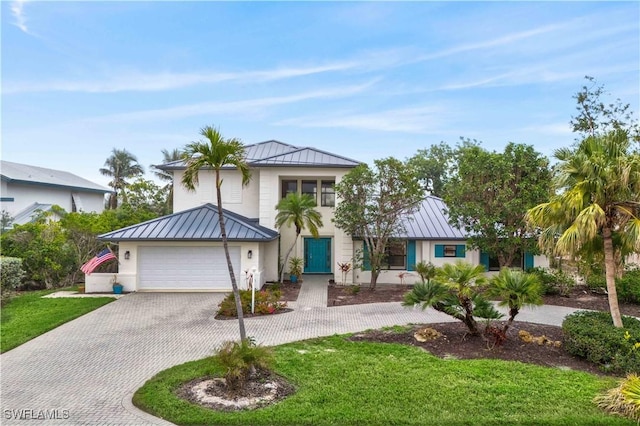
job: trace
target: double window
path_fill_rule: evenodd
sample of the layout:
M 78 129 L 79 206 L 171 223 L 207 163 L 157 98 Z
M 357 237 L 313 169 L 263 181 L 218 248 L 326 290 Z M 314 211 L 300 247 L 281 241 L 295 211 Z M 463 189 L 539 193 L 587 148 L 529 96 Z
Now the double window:
M 335 207 L 335 193 L 334 188 L 335 180 L 301 179 L 283 179 L 281 182 L 281 197 L 284 198 L 290 193 L 297 193 L 306 194 L 312 197 L 318 205 L 325 207 Z M 320 186 L 320 200 L 318 200 L 318 189 Z
M 407 247 L 408 243 L 413 243 L 413 256 L 414 258 L 411 263 L 415 263 L 415 241 L 411 242 L 404 240 L 392 240 L 387 243 L 385 250 L 385 255 L 380 269 L 393 270 L 405 270 L 410 269 L 407 266 Z M 367 245 L 363 242 L 363 270 L 371 270 L 370 261 L 370 257 Z M 414 267 L 410 265 L 411 268 Z

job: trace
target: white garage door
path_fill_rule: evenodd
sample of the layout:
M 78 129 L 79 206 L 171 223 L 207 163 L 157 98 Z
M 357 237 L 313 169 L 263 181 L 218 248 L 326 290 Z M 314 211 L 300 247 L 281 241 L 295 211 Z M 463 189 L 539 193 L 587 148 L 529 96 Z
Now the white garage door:
M 231 284 L 225 255 L 223 247 L 170 247 L 140 247 L 138 251 L 139 290 L 231 290 Z M 238 280 L 240 268 L 240 247 L 229 247 L 230 253 L 235 274 Z

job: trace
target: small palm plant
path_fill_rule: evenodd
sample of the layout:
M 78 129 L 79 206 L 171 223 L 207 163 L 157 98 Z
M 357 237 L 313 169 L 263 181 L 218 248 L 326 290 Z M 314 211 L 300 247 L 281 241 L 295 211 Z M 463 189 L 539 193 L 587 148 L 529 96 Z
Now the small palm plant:
M 418 273 L 421 278 L 422 282 L 428 282 L 436 276 L 437 268 L 430 262 L 421 261 L 416 264 L 414 270 Z
M 617 414 L 640 422 L 640 376 L 633 374 L 629 374 L 626 378 L 622 380 L 619 386 L 606 392 L 605 394 L 597 396 L 594 401 L 599 407 L 609 412 Z
M 541 305 L 543 289 L 542 285 L 537 275 L 533 274 L 525 273 L 521 271 L 508 268 L 502 268 L 499 274 L 492 278 L 487 289 L 487 295 L 490 297 L 496 297 L 500 299 L 499 306 L 509 306 L 509 318 L 503 328 L 502 333 L 505 334 L 514 321 L 514 319 L 524 305 Z
M 273 354 L 270 348 L 256 345 L 253 340 L 249 338 L 240 342 L 232 341 L 225 342 L 215 353 L 214 358 L 225 371 L 224 376 L 228 392 L 232 393 L 243 389 L 246 383 L 251 377 L 255 376 L 258 370 L 264 371 L 268 371 L 273 364 Z
M 502 315 L 480 293 L 481 284 L 485 284 L 484 269 L 481 265 L 475 266 L 458 260 L 455 264 L 447 264 L 437 270 L 435 279 L 416 284 L 412 290 L 404 295 L 403 306 L 421 305 L 422 309 L 430 307 L 453 317 L 463 322 L 467 327 L 471 335 L 481 335 L 475 317 L 483 318 L 489 320 L 502 318 Z

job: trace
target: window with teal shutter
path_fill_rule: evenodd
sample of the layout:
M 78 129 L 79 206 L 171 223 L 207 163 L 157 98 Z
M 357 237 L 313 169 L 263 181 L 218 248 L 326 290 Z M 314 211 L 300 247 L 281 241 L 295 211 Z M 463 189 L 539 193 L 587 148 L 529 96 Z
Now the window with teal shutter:
M 370 258 L 368 250 L 368 248 L 365 242 L 363 240 L 363 253 L 362 251 L 363 257 L 363 270 L 366 271 L 371 270 Z
M 435 244 L 435 257 L 438 258 L 450 257 L 459 258 L 464 258 L 466 254 L 466 247 L 464 244 L 460 245 L 453 245 Z
M 489 271 L 489 265 L 490 261 L 489 254 L 485 252 L 481 252 L 480 257 L 480 264 L 484 266 L 485 270 L 485 271 Z

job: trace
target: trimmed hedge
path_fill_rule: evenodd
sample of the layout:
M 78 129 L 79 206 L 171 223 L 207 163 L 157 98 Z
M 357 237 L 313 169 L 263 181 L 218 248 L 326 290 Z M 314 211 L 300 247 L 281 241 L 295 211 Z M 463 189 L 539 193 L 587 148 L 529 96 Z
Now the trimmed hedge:
M 618 373 L 640 373 L 640 321 L 631 317 L 623 316 L 623 328 L 614 327 L 609 312 L 601 312 L 579 311 L 566 317 L 562 325 L 565 341 L 565 348 L 570 354 L 584 358 L 600 366 L 603 370 Z

